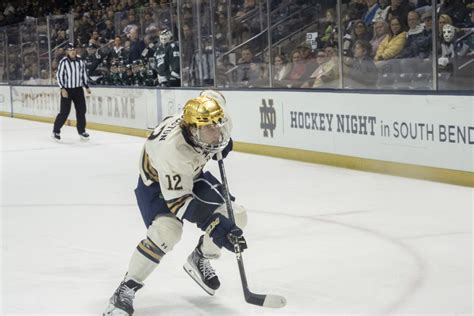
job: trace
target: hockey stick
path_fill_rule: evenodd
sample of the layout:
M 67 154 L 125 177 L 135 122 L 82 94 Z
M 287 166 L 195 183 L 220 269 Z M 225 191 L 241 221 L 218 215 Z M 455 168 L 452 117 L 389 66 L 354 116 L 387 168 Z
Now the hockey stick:
M 234 242 L 234 249 L 239 269 L 245 300 L 247 303 L 265 307 L 278 308 L 284 307 L 286 305 L 286 301 L 285 297 L 279 295 L 263 294 L 257 294 L 253 293 L 249 290 L 243 261 L 242 252 L 240 246 L 238 242 Z M 230 219 L 235 223 L 235 219 L 233 211 L 229 192 L 228 185 L 223 162 L 222 153 L 218 152 L 217 157 L 218 163 L 223 186 L 225 200 L 228 213 Z

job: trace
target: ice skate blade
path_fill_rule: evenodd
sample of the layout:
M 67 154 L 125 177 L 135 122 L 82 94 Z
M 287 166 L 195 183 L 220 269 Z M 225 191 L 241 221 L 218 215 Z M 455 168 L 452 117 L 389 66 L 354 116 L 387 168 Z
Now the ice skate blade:
M 183 266 L 183 268 L 190 277 L 207 293 L 212 296 L 215 294 L 215 290 L 212 289 L 205 285 L 201 280 L 199 276 L 195 274 L 194 270 L 189 263 L 186 262 Z
M 51 138 L 54 142 L 58 143 L 62 143 L 60 139 L 58 139 L 53 136 L 51 136 Z

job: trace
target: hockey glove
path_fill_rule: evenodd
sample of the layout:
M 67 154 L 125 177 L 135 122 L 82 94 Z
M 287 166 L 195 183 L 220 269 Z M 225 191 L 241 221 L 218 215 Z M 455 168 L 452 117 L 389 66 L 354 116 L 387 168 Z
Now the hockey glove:
M 228 144 L 222 151 L 222 155 L 223 159 L 226 158 L 230 151 L 232 151 L 233 147 L 233 141 L 231 137 Z M 217 160 L 217 154 L 215 154 L 212 158 L 213 160 Z
M 234 244 L 238 244 L 240 248 L 240 252 L 247 248 L 246 241 L 242 235 L 243 233 L 241 229 L 236 226 L 233 222 L 226 217 L 221 214 L 217 213 L 212 215 L 207 226 L 205 231 L 213 240 L 216 245 L 220 247 L 224 247 L 230 251 L 235 252 Z

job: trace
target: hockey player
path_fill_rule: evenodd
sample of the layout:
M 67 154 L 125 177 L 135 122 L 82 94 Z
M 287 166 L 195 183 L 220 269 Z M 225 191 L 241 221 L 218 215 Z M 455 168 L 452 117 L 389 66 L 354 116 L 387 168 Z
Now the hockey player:
M 241 206 L 233 204 L 236 224 L 229 220 L 221 183 L 209 172 L 203 172 L 204 165 L 220 151 L 225 157 L 232 147 L 230 136 L 230 119 L 225 108 L 225 100 L 220 93 L 213 91 L 203 91 L 200 96 L 189 100 L 185 105 L 182 113 L 175 116 L 165 118 L 161 124 L 154 130 L 145 143 L 140 160 L 140 174 L 135 192 L 139 208 L 147 229 L 146 238 L 139 243 L 131 258 L 127 273 L 110 300 L 103 315 L 133 315 L 133 301 L 136 291 L 143 287 L 143 283 L 167 253 L 171 251 L 181 238 L 184 220 L 194 223 L 205 233 L 200 237 L 197 245 L 184 264 L 184 269 L 208 294 L 213 295 L 221 284 L 209 260 L 218 258 L 222 247 L 234 252 L 234 242 L 239 243 L 242 250 L 246 248 L 246 243 L 241 230 L 246 226 L 247 216 L 245 209 Z
M 180 54 L 178 44 L 171 41 L 173 36 L 170 30 L 164 29 L 160 34 L 160 44 L 156 47 L 155 56 L 157 62 L 158 80 L 161 86 L 168 87 L 178 87 L 181 85 L 180 76 Z
M 157 80 L 156 61 L 154 57 L 150 57 L 146 66 L 146 70 L 145 83 L 146 86 L 156 86 L 157 84 Z

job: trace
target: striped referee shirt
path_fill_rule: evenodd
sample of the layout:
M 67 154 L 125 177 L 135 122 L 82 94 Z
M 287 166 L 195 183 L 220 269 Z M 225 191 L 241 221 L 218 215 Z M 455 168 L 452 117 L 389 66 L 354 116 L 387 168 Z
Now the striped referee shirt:
M 84 62 L 80 57 L 76 56 L 75 60 L 71 59 L 66 56 L 59 62 L 56 78 L 60 88 L 75 88 L 82 87 L 89 88 L 87 78 L 86 66 Z

